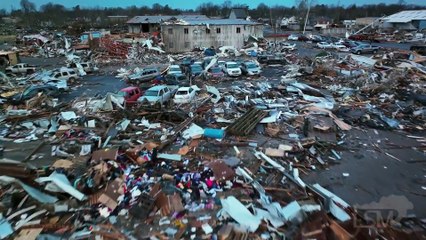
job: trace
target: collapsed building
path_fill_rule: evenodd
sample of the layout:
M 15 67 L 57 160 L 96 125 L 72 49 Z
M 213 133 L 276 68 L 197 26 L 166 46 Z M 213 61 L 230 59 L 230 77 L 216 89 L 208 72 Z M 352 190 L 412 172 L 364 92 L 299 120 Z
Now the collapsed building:
M 193 19 L 208 19 L 208 17 L 204 15 L 184 15 L 170 16 L 166 16 L 162 15 L 164 16 L 136 16 L 127 21 L 128 28 L 128 32 L 137 34 L 138 33 L 152 33 L 160 31 L 160 25 L 163 21 L 167 21 L 173 18 L 178 19 L 182 19 L 186 20 Z
M 238 19 L 212 19 L 204 20 L 186 19 L 188 20 L 178 19 L 180 20 L 164 22 L 161 25 L 161 32 L 163 41 L 165 45 L 165 51 L 177 53 L 190 51 L 197 48 L 204 48 L 212 47 L 217 48 L 223 46 L 232 46 L 240 49 L 251 36 L 256 38 L 263 37 L 263 26 L 262 24 L 250 21 Z

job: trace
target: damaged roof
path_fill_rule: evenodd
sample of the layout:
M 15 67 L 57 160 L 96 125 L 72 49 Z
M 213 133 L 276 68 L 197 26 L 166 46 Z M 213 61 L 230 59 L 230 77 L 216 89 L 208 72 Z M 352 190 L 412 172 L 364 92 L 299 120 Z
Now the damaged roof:
M 205 15 L 163 15 L 151 16 L 147 15 L 149 16 L 136 16 L 127 21 L 127 24 L 133 24 L 152 23 L 160 23 L 164 21 L 168 21 L 172 19 L 172 18 L 189 20 L 190 19 L 210 19 Z
M 383 19 L 387 22 L 392 23 L 406 23 L 415 20 L 426 20 L 426 10 L 412 10 L 410 11 L 402 11 L 389 16 Z
M 178 19 L 181 21 L 171 21 L 161 23 L 164 25 L 261 25 L 261 23 L 246 20 L 240 19 Z

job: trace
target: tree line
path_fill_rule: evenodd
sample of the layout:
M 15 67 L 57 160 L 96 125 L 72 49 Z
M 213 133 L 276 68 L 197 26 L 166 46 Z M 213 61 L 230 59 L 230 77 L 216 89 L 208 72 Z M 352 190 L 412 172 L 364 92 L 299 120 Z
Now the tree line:
M 359 5 L 341 6 L 335 5 L 315 4 L 315 0 L 296 0 L 294 6 L 290 7 L 277 5 L 269 6 L 263 3 L 259 4 L 256 8 L 249 8 L 245 5 L 237 4 L 233 4 L 230 0 L 226 0 L 221 4 L 217 4 L 210 2 L 201 4 L 194 10 L 178 9 L 172 8 L 168 5 L 163 5 L 156 3 L 151 6 L 132 6 L 124 8 L 120 7 L 108 8 L 97 7 L 89 8 L 82 8 L 78 5 L 71 8 L 67 8 L 60 4 L 53 3 L 49 3 L 42 5 L 37 9 L 35 4 L 29 0 L 20 0 L 20 9 L 15 9 L 8 12 L 4 9 L 0 10 L 0 16 L 7 16 L 18 17 L 22 19 L 21 23 L 23 27 L 32 26 L 39 26 L 44 22 L 50 22 L 56 27 L 66 27 L 71 22 L 85 21 L 96 27 L 97 19 L 105 19 L 109 16 L 118 15 L 123 15 L 131 17 L 139 15 L 166 15 L 189 14 L 199 13 L 211 17 L 227 17 L 231 9 L 237 7 L 242 8 L 246 8 L 249 15 L 253 19 L 267 19 L 274 23 L 277 18 L 295 16 L 300 19 L 304 18 L 309 4 L 310 6 L 310 16 L 315 17 L 325 16 L 333 19 L 334 23 L 339 23 L 346 19 L 354 19 L 362 17 L 379 17 L 392 14 L 404 10 L 413 10 L 425 8 L 417 5 L 408 5 L 402 0 L 397 4 L 383 4 L 385 3 L 357 6 Z

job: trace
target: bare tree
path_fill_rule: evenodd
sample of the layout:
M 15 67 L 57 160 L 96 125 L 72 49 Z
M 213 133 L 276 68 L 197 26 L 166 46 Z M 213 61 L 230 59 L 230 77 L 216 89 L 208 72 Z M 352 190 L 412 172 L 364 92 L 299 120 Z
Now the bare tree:
M 20 3 L 21 8 L 24 13 L 34 12 L 36 11 L 36 7 L 34 3 L 29 1 L 30 0 L 21 0 Z

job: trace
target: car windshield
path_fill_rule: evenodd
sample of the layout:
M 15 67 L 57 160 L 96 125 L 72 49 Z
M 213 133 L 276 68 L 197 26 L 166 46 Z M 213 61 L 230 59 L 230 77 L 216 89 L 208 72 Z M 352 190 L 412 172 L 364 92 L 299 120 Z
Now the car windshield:
M 202 67 L 198 65 L 192 65 L 191 68 L 194 72 L 194 70 L 197 71 L 201 71 L 202 69 Z
M 216 67 L 215 68 L 211 68 L 211 72 L 214 73 L 220 73 L 221 71 L 221 69 Z
M 187 95 L 188 94 L 188 90 L 181 90 L 177 92 L 176 95 Z
M 179 75 L 181 76 L 177 76 L 177 79 L 181 81 L 184 80 L 186 80 L 186 77 L 183 75 Z
M 238 68 L 238 65 L 236 64 L 229 64 L 228 63 L 227 68 Z
M 259 67 L 255 64 L 253 63 L 252 63 L 246 63 L 247 68 L 251 69 Z
M 170 71 L 176 72 L 176 71 L 180 72 L 181 71 L 180 68 L 176 67 L 172 67 L 171 69 L 170 67 Z
M 158 91 L 157 91 L 150 90 L 146 91 L 144 95 L 147 96 L 158 96 Z
M 127 92 L 121 91 L 120 92 L 119 90 L 118 95 L 122 97 L 126 97 L 127 96 Z

